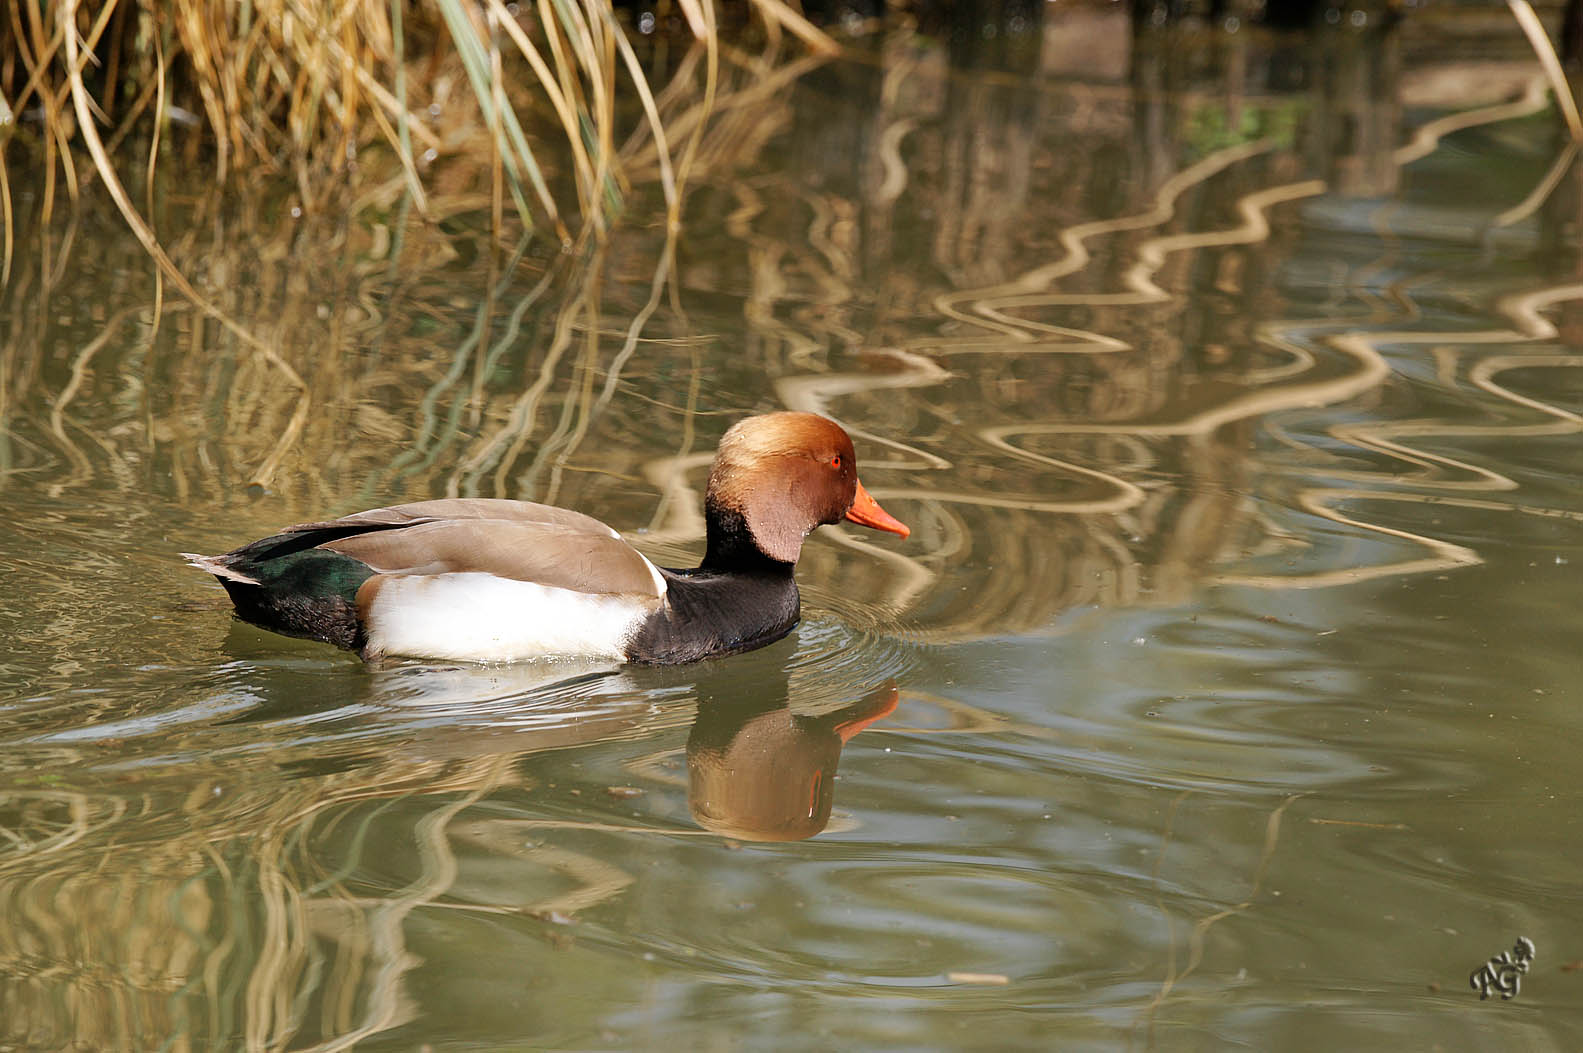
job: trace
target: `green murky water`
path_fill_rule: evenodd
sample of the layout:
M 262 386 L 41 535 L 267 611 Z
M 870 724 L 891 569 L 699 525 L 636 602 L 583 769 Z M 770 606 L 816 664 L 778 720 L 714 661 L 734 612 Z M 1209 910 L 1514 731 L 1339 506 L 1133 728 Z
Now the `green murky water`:
M 901 31 L 747 102 L 692 187 L 673 267 L 641 194 L 603 252 L 491 249 L 476 194 L 426 226 L 390 195 L 294 220 L 289 204 L 170 192 L 156 203 L 158 226 L 199 285 L 270 350 L 256 349 L 168 292 L 156 316 L 151 266 L 102 199 L 40 233 L 38 186 L 14 186 L 22 247 L 4 297 L 0 446 L 0 1048 L 78 1048 L 1574 1048 L 1583 1029 L 1579 792 L 1583 369 L 1577 178 L 1525 67 L 1475 70 L 1413 36 L 1145 39 L 1129 58 L 1124 25 L 1062 22 L 987 72 Z M 915 531 L 910 541 L 825 529 L 804 552 L 804 623 L 791 638 L 748 656 L 677 670 L 380 665 L 236 624 L 216 583 L 181 566 L 178 551 L 218 552 L 284 524 L 405 499 L 453 494 L 543 499 L 600 515 L 664 563 L 701 551 L 698 497 L 716 437 L 740 415 L 775 406 L 823 410 L 850 426 L 868 488 Z M 1516 999 L 1479 1001 L 1468 976 L 1523 935 L 1538 949 Z

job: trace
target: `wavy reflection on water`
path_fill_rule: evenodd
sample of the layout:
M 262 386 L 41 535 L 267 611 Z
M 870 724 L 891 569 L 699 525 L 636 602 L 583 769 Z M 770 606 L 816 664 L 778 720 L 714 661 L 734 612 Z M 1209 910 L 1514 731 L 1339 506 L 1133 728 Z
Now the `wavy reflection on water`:
M 0 987 L 8 988 L 7 1040 L 114 1045 L 125 1035 L 197 1044 L 241 1034 L 250 1046 L 340 1048 L 409 1020 L 413 1008 L 403 978 L 416 963 L 404 936 L 416 913 L 435 911 L 539 920 L 552 931 L 629 887 L 636 875 L 579 845 L 589 834 L 673 838 L 695 834 L 661 808 L 642 821 L 618 816 L 622 801 L 667 790 L 664 759 L 685 751 L 689 808 L 708 831 L 773 842 L 810 836 L 829 823 L 836 764 L 845 741 L 897 708 L 893 684 L 835 707 L 799 695 L 788 709 L 788 683 L 807 683 L 794 668 L 759 684 L 723 672 L 700 684 L 658 674 L 658 682 L 556 668 L 468 669 L 411 665 L 356 678 L 356 699 L 306 722 L 291 715 L 270 716 L 267 697 L 247 725 L 265 750 L 229 749 L 226 725 L 189 733 L 187 767 L 207 770 L 207 778 L 164 780 L 157 774 L 178 760 L 167 749 L 156 726 L 104 728 L 97 740 L 74 736 L 74 789 L 51 789 L 63 768 L 36 764 L 0 796 L 0 905 L 9 921 L 0 939 Z M 565 787 L 532 774 L 535 756 L 576 747 L 657 741 L 689 727 L 682 747 L 631 766 L 638 788 L 611 787 L 603 809 L 588 782 Z M 47 1000 L 25 993 L 46 988 L 78 1006 L 77 1026 L 63 1032 Z M 36 749 L 39 738 L 10 741 L 6 751 L 20 759 Z M 76 943 L 85 930 L 103 933 L 90 947 Z M 505 885 L 491 874 L 509 863 Z
M 1372 521 L 1365 509 L 1419 499 L 1441 502 L 1468 486 L 1505 488 L 1494 473 L 1411 446 L 1420 437 L 1568 434 L 1576 416 L 1531 399 L 1521 405 L 1552 420 L 1536 425 L 1457 425 L 1426 419 L 1333 424 L 1330 438 L 1422 468 L 1417 476 L 1327 468 L 1321 453 L 1296 469 L 1325 481 L 1297 485 L 1292 502 L 1309 515 L 1385 543 L 1373 567 L 1271 572 L 1241 567 L 1247 554 L 1289 551 L 1289 525 L 1268 535 L 1255 505 L 1234 496 L 1260 487 L 1265 466 L 1243 453 L 1246 426 L 1287 410 L 1339 404 L 1380 388 L 1394 375 L 1386 357 L 1409 348 L 1544 343 L 1556 331 L 1542 316 L 1575 296 L 1566 286 L 1506 295 L 1500 308 L 1514 326 L 1462 332 L 1390 328 L 1388 315 L 1292 317 L 1269 278 L 1294 245 L 1270 218 L 1326 191 L 1325 179 L 1299 178 L 1290 128 L 1209 150 L 1152 184 L 1122 178 L 1108 217 L 1089 218 L 1058 195 L 1051 229 L 1017 240 L 962 172 L 934 167 L 925 140 L 984 167 L 977 180 L 1005 177 L 1008 150 L 1027 159 L 1032 182 L 1011 187 L 1010 206 L 1053 184 L 1072 142 L 1105 144 L 1149 111 L 1124 97 L 1092 100 L 1068 114 L 1005 104 L 1012 87 L 985 82 L 948 107 L 957 86 L 946 67 L 905 49 L 883 76 L 881 113 L 863 147 L 882 177 L 845 197 L 836 158 L 812 154 L 827 189 L 811 191 L 808 172 L 697 186 L 702 222 L 721 193 L 733 274 L 706 256 L 672 265 L 673 249 L 641 234 L 520 282 L 508 273 L 476 311 L 444 312 L 444 255 L 391 291 L 387 225 L 329 234 L 356 277 L 324 328 L 327 300 L 299 275 L 284 282 L 271 303 L 283 329 L 320 330 L 331 348 L 371 342 L 372 358 L 337 352 L 313 362 L 317 340 L 282 342 L 318 407 L 289 463 L 290 485 L 255 514 L 229 500 L 226 513 L 271 522 L 370 501 L 445 494 L 531 497 L 613 509 L 616 522 L 650 522 L 637 542 L 666 560 L 686 560 L 702 540 L 693 477 L 707 464 L 709 441 L 734 415 L 767 402 L 837 415 L 867 446 L 879 497 L 916 505 L 925 530 L 922 556 L 843 536 L 809 558 L 810 590 L 862 625 L 903 618 L 922 639 L 944 640 L 1039 628 L 1073 606 L 1179 598 L 1194 583 L 1317 585 L 1467 565 L 1477 557 L 1466 547 Z M 210 342 L 203 326 L 171 303 L 157 320 L 129 305 L 91 326 L 62 327 L 18 311 L 10 387 L 23 412 L 6 431 L 7 479 L 49 479 L 41 491 L 59 499 L 103 480 L 127 494 L 152 481 L 179 505 L 193 493 L 234 493 L 238 468 L 262 458 L 293 412 L 294 394 L 261 381 L 251 357 L 203 377 L 180 349 Z M 700 367 L 709 339 L 674 301 L 678 288 L 695 296 L 738 294 L 751 326 L 730 380 L 758 396 L 727 395 Z M 933 263 L 965 280 L 988 268 L 1004 273 L 989 283 L 947 285 L 873 256 L 963 195 L 964 228 L 932 242 Z M 1391 154 L 1398 167 L 1429 156 L 1446 135 L 1521 118 L 1543 107 L 1542 80 L 1529 76 L 1520 99 L 1430 121 Z M 1565 356 L 1493 360 L 1468 371 L 1467 384 L 1515 404 L 1495 378 L 1506 368 L 1571 365 Z M 950 567 L 970 551 L 975 565 L 999 565 L 963 605 L 951 601 Z M 205 258 L 217 281 L 287 255 L 260 247 L 244 260 L 208 244 Z M 781 99 L 750 89 L 732 104 L 777 128 L 798 120 Z M 684 447 L 659 457 L 636 441 L 656 413 Z M 45 381 L 42 353 L 61 339 L 76 345 L 57 386 Z M 636 316 L 612 342 L 601 319 L 629 287 Z M 459 339 L 448 364 L 412 353 L 449 327 Z M 645 287 L 620 272 L 648 252 L 661 260 Z M 413 386 L 424 391 L 413 417 L 391 412 Z M 956 417 L 977 399 L 990 409 L 968 428 Z M 872 246 L 876 213 L 889 217 L 892 233 Z M 1448 481 L 1445 469 L 1489 476 L 1480 484 Z M 1151 163 L 1192 143 L 1154 143 Z M 1417 546 L 1421 554 L 1391 555 L 1391 541 Z M 962 508 L 996 524 L 969 528 Z M 1016 548 L 1033 540 L 1060 560 Z M 775 152 L 762 138 L 738 153 Z M 1242 311 L 1231 330 L 1213 316 Z M 1538 515 L 1575 512 L 1514 504 Z M 1167 332 L 1199 333 L 1196 347 Z M 824 589 L 836 576 L 858 588 Z

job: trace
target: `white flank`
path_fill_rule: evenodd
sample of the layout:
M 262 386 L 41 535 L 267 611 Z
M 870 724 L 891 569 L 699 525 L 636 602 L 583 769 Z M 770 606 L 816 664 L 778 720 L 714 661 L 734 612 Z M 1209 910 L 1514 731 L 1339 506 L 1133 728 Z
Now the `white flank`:
M 373 653 L 483 662 L 510 661 L 559 656 L 597 656 L 624 659 L 626 643 L 659 601 L 623 595 L 598 595 L 503 578 L 478 571 L 432 575 L 391 575 L 382 581 L 367 615 L 368 651 Z

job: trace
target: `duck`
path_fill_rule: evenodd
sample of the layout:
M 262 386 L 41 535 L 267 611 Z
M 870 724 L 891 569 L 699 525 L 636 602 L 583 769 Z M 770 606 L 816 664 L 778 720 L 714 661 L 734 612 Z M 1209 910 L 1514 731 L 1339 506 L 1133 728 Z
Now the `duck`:
M 848 522 L 907 538 L 911 529 L 880 507 L 859 480 L 853 442 L 841 425 L 816 413 L 785 411 L 746 417 L 724 432 L 711 467 L 704 500 L 707 545 L 697 568 L 660 568 L 600 520 L 570 509 L 510 499 L 458 498 L 421 501 L 367 510 L 332 520 L 299 524 L 217 556 L 182 553 L 189 564 L 218 578 L 240 619 L 280 634 L 325 642 L 376 661 L 387 656 L 488 663 L 567 657 L 670 666 L 752 650 L 784 638 L 800 620 L 800 599 L 794 572 L 805 538 L 820 526 Z

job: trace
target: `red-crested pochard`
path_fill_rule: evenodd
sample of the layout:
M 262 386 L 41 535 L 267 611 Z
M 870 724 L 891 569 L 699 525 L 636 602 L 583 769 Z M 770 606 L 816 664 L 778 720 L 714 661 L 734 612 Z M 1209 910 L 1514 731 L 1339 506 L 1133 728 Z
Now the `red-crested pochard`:
M 884 511 L 858 481 L 852 441 L 840 426 L 816 414 L 781 411 L 741 420 L 724 434 L 709 476 L 705 502 L 707 537 L 704 559 L 696 569 L 661 569 L 621 539 L 616 531 L 587 515 L 540 504 L 496 499 L 431 500 L 365 511 L 331 521 L 301 524 L 219 556 L 186 555 L 190 564 L 218 577 L 242 619 L 276 632 L 325 641 L 372 658 L 387 655 L 489 662 L 560 656 L 582 656 L 671 665 L 761 647 L 786 635 L 800 618 L 800 602 L 793 572 L 804 539 L 815 527 L 845 520 L 907 537 L 910 529 Z

